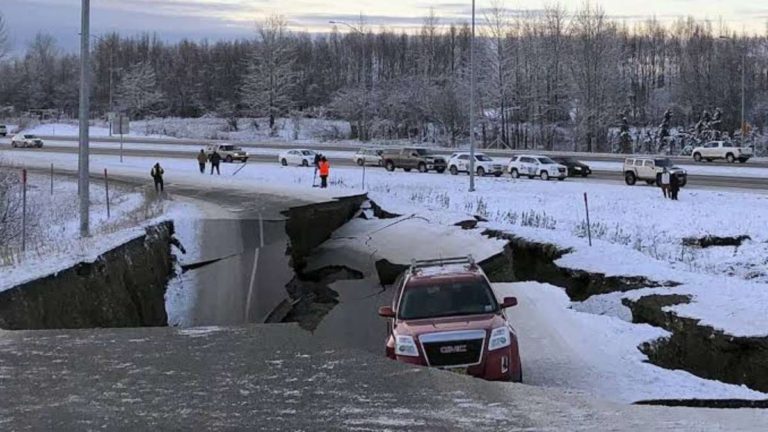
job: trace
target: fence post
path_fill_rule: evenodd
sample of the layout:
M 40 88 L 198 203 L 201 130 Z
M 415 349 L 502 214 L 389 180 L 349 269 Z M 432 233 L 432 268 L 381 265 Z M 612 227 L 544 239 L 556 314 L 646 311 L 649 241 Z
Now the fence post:
M 55 164 L 51 163 L 50 174 L 50 194 L 53 195 L 54 183 L 54 165 Z
M 591 226 L 589 213 L 588 200 L 587 194 L 585 191 L 584 195 L 584 199 L 586 212 L 587 227 L 589 244 L 590 248 L 592 246 L 591 233 Z
M 110 209 L 109 192 L 108 173 L 106 168 L 105 167 L 104 172 L 105 185 L 106 199 L 107 214 L 108 220 L 110 217 Z
M 27 193 L 27 170 L 22 168 L 22 252 L 26 251 L 26 223 Z
M 363 165 L 362 178 L 362 188 L 364 192 L 365 190 L 365 183 L 366 165 L 364 161 Z

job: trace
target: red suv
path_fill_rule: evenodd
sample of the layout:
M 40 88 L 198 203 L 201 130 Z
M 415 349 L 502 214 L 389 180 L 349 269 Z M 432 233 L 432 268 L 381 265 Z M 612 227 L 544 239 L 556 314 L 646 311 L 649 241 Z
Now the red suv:
M 414 261 L 410 269 L 400 276 L 395 285 L 396 292 L 391 306 L 384 306 L 379 309 L 379 315 L 389 319 L 386 355 L 390 358 L 413 364 L 449 369 L 489 380 L 522 381 L 522 370 L 515 331 L 503 315 L 503 309 L 517 305 L 516 297 L 505 298 L 502 304 L 498 303 L 486 275 L 471 257 Z

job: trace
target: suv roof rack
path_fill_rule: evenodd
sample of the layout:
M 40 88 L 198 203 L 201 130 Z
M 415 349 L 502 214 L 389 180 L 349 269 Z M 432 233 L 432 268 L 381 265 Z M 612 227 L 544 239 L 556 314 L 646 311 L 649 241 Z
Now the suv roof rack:
M 470 255 L 460 257 L 454 257 L 419 260 L 412 260 L 410 269 L 410 273 L 415 273 L 420 269 L 434 267 L 443 267 L 447 265 L 464 264 L 468 265 L 470 268 L 474 268 L 476 265 L 475 259 Z

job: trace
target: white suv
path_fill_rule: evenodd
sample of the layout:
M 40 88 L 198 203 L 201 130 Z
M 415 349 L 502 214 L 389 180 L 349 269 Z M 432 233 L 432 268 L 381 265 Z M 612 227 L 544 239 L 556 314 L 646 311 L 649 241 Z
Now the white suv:
M 215 150 L 225 162 L 230 163 L 236 160 L 245 163 L 249 157 L 248 153 L 241 148 L 241 147 L 229 144 L 211 144 L 206 147 L 206 155 L 210 157 Z
M 520 155 L 512 157 L 510 162 L 508 168 L 511 177 L 518 178 L 522 175 L 527 176 L 532 179 L 537 176 L 544 180 L 548 180 L 551 178 L 556 178 L 561 181 L 567 177 L 567 167 L 563 165 L 559 164 L 548 157 L 537 155 Z
M 12 138 L 11 142 L 11 146 L 15 148 L 17 147 L 28 148 L 43 148 L 43 140 L 36 136 L 31 134 L 17 134 Z
M 680 187 L 684 187 L 687 183 L 687 172 L 683 169 L 676 166 L 667 158 L 627 158 L 624 163 L 623 170 L 626 184 L 632 186 L 638 181 L 644 181 L 649 185 L 659 185 L 660 180 L 660 176 L 665 170 L 671 174 L 678 177 Z
M 504 171 L 504 165 L 495 161 L 488 156 L 482 153 L 475 153 L 475 171 L 478 176 L 493 175 L 500 178 Z M 448 162 L 448 170 L 452 175 L 456 175 L 460 172 L 464 172 L 469 173 L 470 167 L 470 156 L 469 152 L 459 152 L 452 155 Z

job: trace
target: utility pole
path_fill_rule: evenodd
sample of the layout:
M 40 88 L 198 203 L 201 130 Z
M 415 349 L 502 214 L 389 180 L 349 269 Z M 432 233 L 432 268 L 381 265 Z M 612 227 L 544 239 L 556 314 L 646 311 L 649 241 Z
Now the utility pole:
M 741 84 L 742 89 L 741 94 L 741 145 L 744 146 L 746 139 L 746 129 L 747 129 L 745 121 L 745 94 L 746 64 L 746 55 L 747 57 L 746 46 L 742 55 L 742 63 L 741 67 L 742 71 Z
M 472 0 L 472 29 L 470 55 L 470 78 L 471 82 L 470 101 L 469 113 L 470 119 L 469 131 L 470 141 L 470 151 L 469 160 L 470 158 L 469 170 L 470 177 L 469 192 L 475 192 L 475 141 L 474 137 L 475 117 L 475 90 L 476 92 L 475 74 L 475 0 Z
M 89 18 L 90 0 L 82 0 L 81 25 L 80 85 L 79 118 L 79 173 L 78 177 L 80 208 L 80 231 L 81 237 L 89 237 L 89 111 L 89 71 L 90 67 L 89 60 Z

